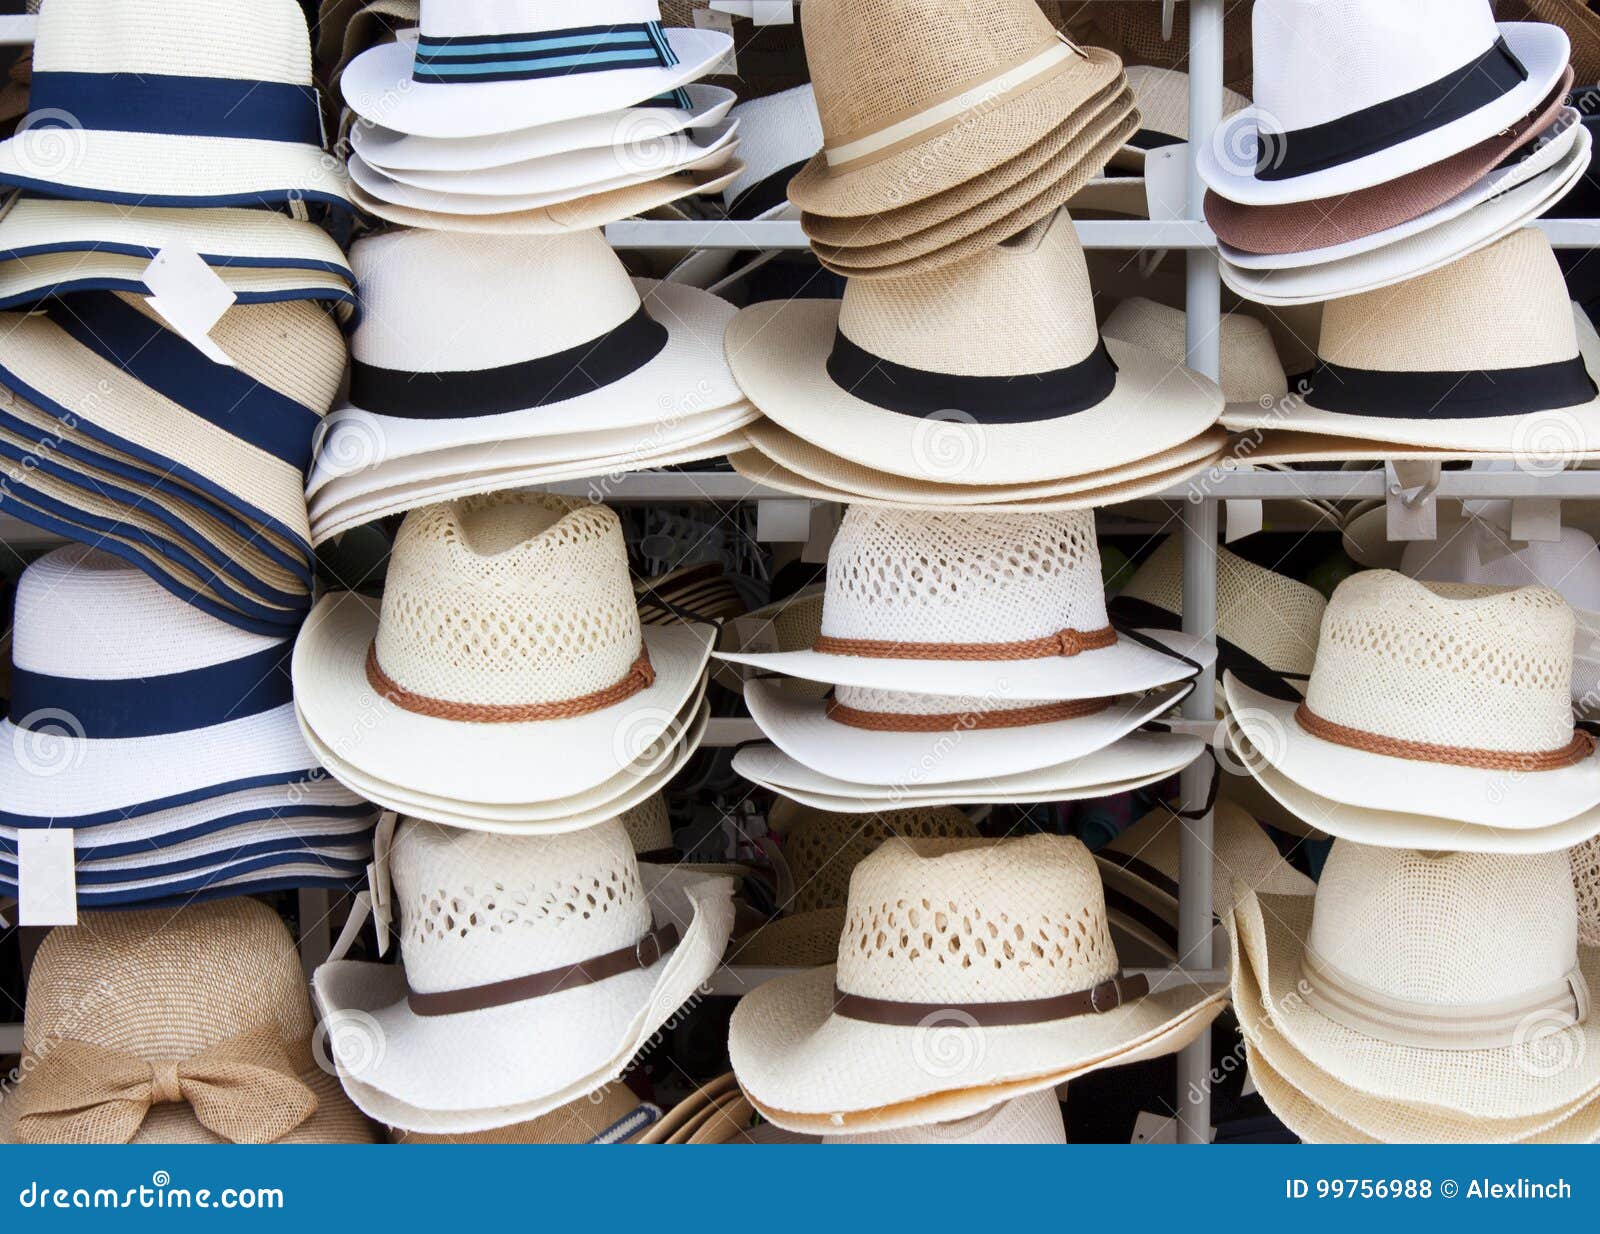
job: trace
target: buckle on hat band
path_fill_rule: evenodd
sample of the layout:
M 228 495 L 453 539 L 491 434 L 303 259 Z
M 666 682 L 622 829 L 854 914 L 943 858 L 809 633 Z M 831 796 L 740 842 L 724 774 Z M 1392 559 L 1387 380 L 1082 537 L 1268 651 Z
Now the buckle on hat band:
M 1295 711 L 1296 722 L 1306 732 L 1323 740 L 1365 752 L 1416 761 L 1485 770 L 1532 773 L 1569 767 L 1588 759 L 1595 750 L 1595 738 L 1585 731 L 1575 730 L 1569 744 L 1554 750 L 1534 752 L 1499 751 L 1405 740 L 1342 725 L 1317 715 L 1303 701 Z
M 594 984 L 625 973 L 651 968 L 679 943 L 678 927 L 670 923 L 646 934 L 633 944 L 580 962 L 502 981 L 447 991 L 424 993 L 408 988 L 407 1003 L 413 1014 L 424 1017 L 457 1014 L 519 1003 Z
M 622 679 L 611 686 L 573 699 L 523 704 L 475 704 L 439 699 L 409 691 L 389 677 L 379 664 L 375 642 L 369 646 L 365 662 L 365 672 L 369 685 L 380 695 L 396 706 L 413 713 L 451 721 L 482 723 L 518 723 L 576 718 L 620 703 L 654 684 L 655 674 L 647 648 L 642 643 L 639 655 Z
M 1118 974 L 1088 990 L 1044 999 L 977 1003 L 912 1003 L 849 994 L 834 986 L 834 1014 L 853 1020 L 897 1027 L 1012 1027 L 1050 1022 L 1093 1014 L 1104 1014 L 1145 996 L 1150 990 L 1146 976 Z
M 434 84 L 461 84 L 508 81 L 524 81 L 622 69 L 672 67 L 679 63 L 658 21 L 649 21 L 526 33 L 504 33 L 470 36 L 420 36 L 416 45 L 412 77 L 415 82 Z
M 1075 656 L 1087 651 L 1104 649 L 1117 645 L 1118 631 L 1109 625 L 1084 632 L 1070 627 L 1040 638 L 997 643 L 944 643 L 842 638 L 819 634 L 811 649 L 819 654 L 882 659 L 959 662 L 1016 661 Z
M 976 709 L 953 713 L 913 714 L 870 711 L 847 706 L 830 695 L 825 706 L 826 718 L 840 724 L 869 731 L 930 733 L 1015 728 L 1081 718 L 1100 713 L 1116 701 L 1111 697 L 1053 702 L 1012 709 L 985 711 Z

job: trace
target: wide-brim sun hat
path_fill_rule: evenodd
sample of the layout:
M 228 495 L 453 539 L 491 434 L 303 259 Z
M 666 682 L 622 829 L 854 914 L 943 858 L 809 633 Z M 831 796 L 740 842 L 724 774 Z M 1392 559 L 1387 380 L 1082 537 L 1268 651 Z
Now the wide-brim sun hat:
M 149 258 L 101 252 L 65 253 L 9 261 L 0 267 L 0 310 L 30 306 L 52 296 L 104 291 L 150 296 L 147 277 Z M 353 286 L 344 277 L 319 271 L 290 268 L 254 268 L 234 265 L 215 268 L 216 276 L 233 295 L 235 303 L 246 305 L 301 300 L 329 302 L 347 317 L 359 304 Z
M 1371 0 L 1331 8 L 1272 0 L 1253 9 L 1254 105 L 1233 114 L 1198 150 L 1197 170 L 1210 188 L 1230 200 L 1253 206 L 1332 198 L 1391 180 L 1444 160 L 1511 127 L 1551 92 L 1569 63 L 1570 42 L 1560 27 L 1535 23 L 1495 23 L 1489 0 L 1425 0 L 1399 7 Z
M 399 1144 L 506 1144 L 531 1145 L 578 1144 L 646 1144 L 649 1130 L 665 1116 L 659 1107 L 636 1097 L 624 1083 L 615 1081 L 536 1118 L 487 1131 L 434 1134 L 389 1128 L 389 1142 Z

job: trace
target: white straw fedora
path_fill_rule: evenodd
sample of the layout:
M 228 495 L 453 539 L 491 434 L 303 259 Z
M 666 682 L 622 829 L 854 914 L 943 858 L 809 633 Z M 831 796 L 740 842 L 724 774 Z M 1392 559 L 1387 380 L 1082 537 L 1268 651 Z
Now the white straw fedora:
M 1107 617 L 1093 517 L 1086 512 L 1025 516 L 851 506 L 830 548 L 820 638 L 808 649 L 784 653 L 718 653 L 718 659 L 756 669 L 849 687 L 1041 701 L 1099 698 L 1168 685 L 1190 677 L 1215 651 L 1202 641 L 1173 636 L 1177 657 L 1114 629 Z
M 1293 0 L 1264 0 L 1253 9 L 1254 105 L 1234 114 L 1198 151 L 1199 174 L 1214 191 L 1234 202 L 1263 205 L 1328 198 L 1377 185 L 1438 162 L 1502 131 L 1533 110 L 1554 86 L 1569 63 L 1569 40 L 1560 27 L 1535 23 L 1495 24 L 1489 0 L 1423 0 L 1397 7 L 1378 0 L 1345 0 L 1336 4 L 1309 4 Z
M 1417 582 L 1389 570 L 1354 574 L 1337 588 L 1324 616 L 1316 660 L 1303 702 L 1272 698 L 1229 675 L 1224 682 L 1229 714 L 1256 755 L 1246 761 L 1253 775 L 1261 764 L 1330 803 L 1328 818 L 1307 820 L 1333 834 L 1340 834 L 1340 805 L 1490 827 L 1537 831 L 1593 812 L 1600 799 L 1600 765 L 1591 737 L 1574 729 L 1570 693 L 1574 617 L 1556 592 L 1539 586 L 1511 589 Z
M 640 627 L 619 519 L 607 508 L 564 498 L 508 493 L 422 508 L 407 516 L 393 545 L 382 604 L 352 592 L 327 596 L 314 609 L 294 647 L 295 701 L 305 724 L 331 747 L 344 740 L 343 759 L 373 779 L 454 801 L 510 804 L 558 800 L 595 787 L 622 771 L 666 730 L 703 678 L 712 639 L 710 626 Z
M 562 0 L 554 4 L 535 0 L 422 0 L 418 35 L 367 50 L 350 62 L 339 79 L 345 101 L 359 116 L 401 133 L 444 138 L 480 137 L 617 110 L 662 97 L 680 107 L 688 104 L 676 91 L 710 71 L 733 44 L 730 36 L 710 29 L 663 29 L 657 0 Z
M 948 266 L 902 279 L 849 281 L 842 302 L 804 299 L 757 304 L 737 314 L 727 332 L 727 354 L 737 381 L 764 415 L 803 438 L 824 441 L 841 457 L 887 473 L 943 483 L 1004 484 L 1092 474 L 1186 442 L 1214 424 L 1222 409 L 1222 392 L 1206 378 L 1121 342 L 1099 337 L 1082 250 L 1071 220 L 1063 211 L 1020 238 Z
M 798 209 L 787 200 L 788 182 L 820 151 L 824 139 L 813 87 L 809 84 L 739 103 L 731 114 L 740 124 L 741 155 L 747 168 L 722 194 L 727 218 L 745 221 L 798 217 Z
M 58 196 L 131 205 L 202 206 L 346 203 L 345 178 L 337 159 L 325 154 L 321 112 L 312 79 L 310 40 L 301 6 L 292 0 L 53 0 L 41 10 L 34 53 L 29 116 L 14 137 L 0 144 L 0 182 Z
M 741 999 L 730 1024 L 729 1053 L 743 1090 L 764 1117 L 792 1131 L 848 1132 L 891 1129 L 969 1116 L 1015 1096 L 1051 1089 L 1067 1077 L 1177 1048 L 1199 1033 L 1221 1009 L 1222 992 L 1195 985 L 1149 994 L 1147 981 L 1123 975 L 1108 930 L 1100 879 L 1092 858 L 1077 839 L 1039 835 L 1002 842 L 890 840 L 856 867 L 836 965 L 772 979 Z
M 507 837 L 402 821 L 390 858 L 402 964 L 392 965 L 333 960 L 316 969 L 312 983 L 334 1065 L 354 1103 L 389 1125 L 425 1132 L 474 1132 L 521 1122 L 548 1112 L 618 1077 L 632 1057 L 712 973 L 723 951 L 733 923 L 732 881 L 637 864 L 622 823 L 615 821 L 556 837 Z

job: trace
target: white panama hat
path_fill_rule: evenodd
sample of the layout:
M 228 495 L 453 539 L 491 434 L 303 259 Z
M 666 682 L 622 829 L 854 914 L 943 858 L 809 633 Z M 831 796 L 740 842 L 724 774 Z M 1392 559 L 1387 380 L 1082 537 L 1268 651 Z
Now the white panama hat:
M 1208 643 L 1169 634 L 1176 657 L 1115 630 L 1107 617 L 1093 517 L 1087 512 L 1023 515 L 851 506 L 830 548 L 820 639 L 809 649 L 784 653 L 718 653 L 719 659 L 751 668 L 850 687 L 1037 701 L 1101 698 L 1165 686 L 1190 677 L 1215 654 Z
M 303 202 L 346 206 L 346 181 L 338 160 L 326 154 L 305 16 L 296 0 L 50 0 L 39 15 L 28 116 L 15 136 L 0 144 L 0 182 L 54 196 L 132 205 L 185 206 L 272 205 Z
M 548 1112 L 609 1082 L 712 973 L 733 927 L 732 880 L 637 864 L 622 822 L 615 820 L 561 837 L 506 837 L 406 821 L 397 829 L 390 859 L 402 963 L 394 965 L 332 960 L 315 970 L 312 986 L 339 1076 L 352 1100 L 368 1114 L 390 1125 L 425 1132 L 471 1132 L 518 1123 Z
M 533 494 L 504 493 L 418 509 L 407 516 L 395 540 L 381 604 L 353 593 L 326 596 L 312 611 L 294 649 L 295 702 L 307 727 L 370 780 L 461 803 L 509 804 L 556 801 L 596 787 L 625 769 L 668 728 L 702 680 L 713 635 L 710 626 L 648 627 L 641 632 L 619 520 L 611 510 L 579 501 Z
M 1420 0 L 1400 6 L 1372 0 L 1309 4 L 1294 0 L 1263 0 L 1253 9 L 1254 105 L 1235 113 L 1199 148 L 1198 167 L 1202 179 L 1223 197 L 1243 204 L 1266 205 L 1331 198 L 1392 180 L 1448 158 L 1506 129 L 1533 110 L 1557 83 L 1569 62 L 1569 39 L 1558 26 L 1535 23 L 1495 23 L 1489 0 Z
M 479 137 L 618 110 L 655 99 L 685 107 L 679 88 L 709 73 L 732 46 L 731 36 L 708 29 L 663 29 L 657 0 L 423 0 L 418 35 L 366 50 L 346 67 L 339 81 L 346 102 L 358 115 L 397 132 L 439 138 Z

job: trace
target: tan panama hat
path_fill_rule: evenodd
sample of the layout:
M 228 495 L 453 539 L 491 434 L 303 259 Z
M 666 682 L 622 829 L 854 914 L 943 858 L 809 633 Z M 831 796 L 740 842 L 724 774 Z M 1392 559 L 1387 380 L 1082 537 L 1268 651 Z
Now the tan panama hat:
M 30 974 L 24 1019 L 22 1079 L 0 1106 L 0 1139 L 13 1143 L 371 1143 L 375 1132 L 316 1059 L 312 1014 L 294 941 L 277 915 L 256 900 L 238 897 L 174 909 L 89 914 L 77 925 L 53 930 L 41 946 Z
M 1267 326 L 1258 319 L 1243 313 L 1230 313 L 1220 318 L 1220 384 L 1228 403 L 1259 403 L 1283 397 L 1288 391 L 1287 377 Z M 1186 312 L 1143 297 L 1133 297 L 1120 301 L 1101 324 L 1103 336 L 1119 339 L 1161 357 L 1176 367 L 1187 363 Z
M 486 1131 L 445 1134 L 433 1134 L 390 1128 L 389 1142 L 409 1144 L 516 1144 L 520 1145 L 641 1143 L 648 1129 L 662 1117 L 662 1111 L 651 1103 L 641 1102 L 621 1081 L 606 1085 L 538 1118 Z
M 1120 60 L 1099 48 L 1080 49 L 1057 34 L 1032 0 L 979 0 L 958 7 L 919 0 L 821 0 L 800 13 L 825 141 L 823 150 L 790 182 L 790 199 L 806 213 L 835 217 L 865 216 L 924 199 L 981 176 L 1040 141 L 1120 72 Z
M 660 1119 L 641 1137 L 641 1143 L 652 1144 L 684 1143 L 693 1130 L 713 1114 L 725 1099 L 738 1096 L 737 1082 L 732 1072 L 727 1072 L 698 1085 L 687 1095 L 664 1113 Z

